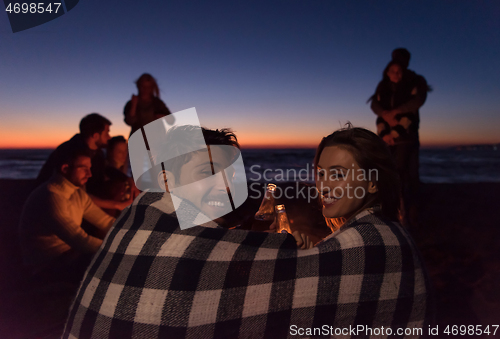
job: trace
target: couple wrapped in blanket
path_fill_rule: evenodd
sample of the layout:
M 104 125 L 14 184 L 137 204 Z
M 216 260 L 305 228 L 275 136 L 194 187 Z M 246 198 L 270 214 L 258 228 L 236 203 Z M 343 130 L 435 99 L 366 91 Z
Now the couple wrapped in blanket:
M 209 203 L 218 197 L 212 188 L 193 193 L 177 189 L 183 180 L 193 185 L 200 177 L 214 175 L 218 165 L 209 145 L 227 145 L 238 148 L 235 135 L 226 130 L 201 130 L 209 151 L 209 171 L 196 158 L 196 153 L 162 166 L 157 178 L 160 185 L 165 178 L 165 192 L 145 191 L 118 218 L 89 266 L 70 310 L 62 338 L 247 338 L 330 337 L 420 337 L 425 334 L 433 312 L 429 281 L 419 254 L 410 236 L 397 222 L 398 195 L 397 176 L 384 142 L 373 133 L 363 129 L 351 127 L 335 132 L 321 141 L 316 156 L 317 186 L 322 194 L 323 216 L 338 221 L 333 233 L 311 248 L 300 249 L 300 235 L 225 229 L 218 224 L 217 211 L 223 204 Z M 340 178 L 351 163 L 359 170 L 371 168 L 378 170 L 376 179 Z M 349 185 L 366 190 L 362 197 L 338 196 L 336 188 L 345 188 Z M 177 168 L 178 173 L 172 174 L 168 168 Z

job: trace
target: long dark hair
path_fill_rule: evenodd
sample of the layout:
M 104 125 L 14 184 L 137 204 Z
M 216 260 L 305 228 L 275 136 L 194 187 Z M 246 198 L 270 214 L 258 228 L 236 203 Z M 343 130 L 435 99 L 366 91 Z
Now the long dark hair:
M 395 103 L 395 107 L 403 103 L 410 99 L 409 95 L 414 87 L 417 87 L 419 91 L 432 92 L 432 87 L 427 84 L 425 78 L 406 68 L 402 61 L 396 60 L 391 60 L 384 69 L 382 75 L 382 79 L 379 83 L 374 93 L 367 101 L 367 103 L 376 100 L 377 96 L 392 96 L 392 91 L 396 90 L 396 99 L 402 102 Z M 391 66 L 396 65 L 401 67 L 403 74 L 401 81 L 397 85 L 392 83 L 387 74 Z M 383 107 L 386 109 L 392 109 L 393 107 Z M 382 103 L 388 101 L 381 99 Z
M 138 89 L 139 88 L 139 84 L 144 81 L 149 81 L 153 83 L 153 92 L 154 96 L 160 98 L 159 88 L 156 80 L 153 76 L 147 73 L 143 73 L 135 82 Z
M 376 179 L 372 178 L 377 188 L 377 192 L 369 195 L 365 204 L 361 209 L 380 205 L 382 215 L 394 221 L 398 221 L 400 198 L 400 182 L 398 173 L 395 164 L 388 148 L 384 141 L 374 133 L 366 129 L 353 127 L 349 122 L 347 127 L 336 131 L 322 139 L 316 151 L 314 162 L 314 166 L 317 174 L 318 161 L 325 147 L 332 146 L 337 146 L 350 152 L 362 170 L 369 174 L 371 170 L 376 170 Z M 339 222 L 333 222 L 337 227 Z
M 382 75 L 382 79 L 378 85 L 376 89 L 374 94 L 369 98 L 367 102 L 371 102 L 371 101 L 376 99 L 378 95 L 383 94 L 388 91 L 392 91 L 392 84 L 387 74 L 391 66 L 396 65 L 400 66 L 403 72 L 403 78 L 399 85 L 401 86 L 401 85 L 405 79 L 404 80 L 405 69 L 401 63 L 397 61 L 391 60 L 384 69 Z

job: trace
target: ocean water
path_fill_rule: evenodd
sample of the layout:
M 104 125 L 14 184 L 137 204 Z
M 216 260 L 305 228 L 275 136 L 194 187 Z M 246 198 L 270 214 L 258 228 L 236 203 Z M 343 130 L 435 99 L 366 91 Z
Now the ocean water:
M 53 150 L 51 149 L 0 149 L 0 178 L 5 179 L 32 179 L 36 178 L 41 168 Z
M 420 177 L 422 182 L 431 183 L 451 183 L 500 182 L 500 149 L 489 148 L 485 149 L 420 149 Z M 315 153 L 315 149 L 242 149 L 242 156 L 248 181 L 275 182 L 296 181 L 313 182 L 312 163 Z M 48 149 L 0 149 L 0 178 L 7 179 L 34 179 L 52 150 Z

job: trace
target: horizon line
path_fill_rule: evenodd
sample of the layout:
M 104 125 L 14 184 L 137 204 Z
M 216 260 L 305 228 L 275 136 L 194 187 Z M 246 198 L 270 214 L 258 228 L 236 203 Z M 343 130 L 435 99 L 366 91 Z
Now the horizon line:
M 426 144 L 421 143 L 420 148 L 424 149 L 447 148 L 459 147 L 478 146 L 489 146 L 500 145 L 500 141 L 496 143 L 468 143 L 464 144 L 452 143 Z M 314 149 L 318 146 L 308 145 L 247 145 L 245 146 L 240 146 L 241 149 Z M 0 146 L 0 150 L 53 150 L 57 148 L 57 146 L 49 147 L 51 146 L 34 147 L 24 146 L 4 147 Z

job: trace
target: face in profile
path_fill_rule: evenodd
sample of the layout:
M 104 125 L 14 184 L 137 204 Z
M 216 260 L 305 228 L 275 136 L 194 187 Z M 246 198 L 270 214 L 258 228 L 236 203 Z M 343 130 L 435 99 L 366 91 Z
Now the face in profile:
M 83 187 L 91 176 L 92 176 L 91 171 L 91 158 L 87 156 L 78 156 L 72 164 L 66 164 L 62 166 L 61 170 L 65 178 L 71 182 L 74 185 L 78 187 Z
M 318 162 L 316 187 L 322 195 L 323 215 L 328 218 L 348 218 L 355 214 L 365 203 L 369 194 L 376 193 L 376 186 L 369 180 L 371 175 L 373 178 L 376 174 L 372 172 L 368 172 L 360 168 L 353 156 L 348 150 L 337 146 L 328 146 L 323 149 Z
M 192 153 L 190 159 L 181 167 L 178 175 L 174 177 L 173 173 L 167 171 L 168 182 L 168 189 L 172 194 L 189 201 L 208 217 L 212 220 L 220 222 L 220 217 L 232 211 L 231 203 L 227 192 L 233 189 L 232 183 L 234 175 L 234 170 L 231 164 L 232 156 L 226 151 L 234 147 L 230 146 L 208 146 L 208 150 L 199 151 Z
M 403 72 L 402 68 L 398 64 L 394 64 L 390 66 L 387 72 L 387 76 L 389 77 L 390 81 L 394 83 L 398 83 L 402 80 Z
M 110 139 L 111 139 L 110 132 L 110 126 L 108 125 L 106 125 L 103 131 L 100 133 L 99 138 L 96 142 L 96 145 L 99 147 L 105 147 Z

